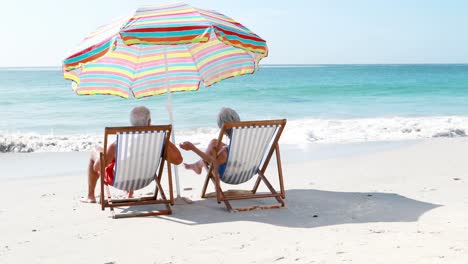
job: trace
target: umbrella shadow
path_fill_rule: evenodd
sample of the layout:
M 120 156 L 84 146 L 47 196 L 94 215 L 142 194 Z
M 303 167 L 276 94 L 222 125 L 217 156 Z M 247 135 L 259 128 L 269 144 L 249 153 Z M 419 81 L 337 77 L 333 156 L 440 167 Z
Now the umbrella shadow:
M 230 213 L 225 209 L 224 204 L 218 204 L 215 199 L 198 200 L 194 204 L 173 206 L 173 215 L 163 217 L 168 220 L 189 225 L 199 225 L 243 221 L 247 221 L 270 224 L 278 226 L 298 228 L 311 228 L 323 226 L 357 223 L 392 222 L 415 222 L 425 213 L 442 205 L 440 205 L 419 201 L 393 193 L 365 192 L 338 192 L 307 189 L 294 189 L 286 191 L 286 207 L 281 209 L 261 210 L 234 213 Z M 256 199 L 233 202 L 233 206 L 246 206 L 258 204 L 271 204 L 272 199 Z M 130 207 L 123 211 L 132 211 L 137 207 Z

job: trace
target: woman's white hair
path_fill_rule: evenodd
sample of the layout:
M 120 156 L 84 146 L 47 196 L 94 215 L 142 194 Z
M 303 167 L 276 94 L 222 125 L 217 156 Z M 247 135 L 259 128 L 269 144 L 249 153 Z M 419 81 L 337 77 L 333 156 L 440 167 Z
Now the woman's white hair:
M 132 126 L 146 126 L 148 125 L 148 121 L 151 119 L 150 110 L 144 106 L 139 106 L 132 109 L 130 116 L 130 122 Z
M 218 115 L 217 120 L 218 127 L 221 128 L 224 124 L 225 123 L 236 122 L 240 122 L 240 118 L 237 112 L 231 108 L 223 107 Z

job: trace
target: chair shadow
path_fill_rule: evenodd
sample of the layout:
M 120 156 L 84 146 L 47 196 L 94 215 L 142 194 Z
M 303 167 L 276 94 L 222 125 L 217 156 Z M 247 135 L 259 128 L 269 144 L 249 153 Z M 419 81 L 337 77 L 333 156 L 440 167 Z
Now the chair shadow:
M 218 204 L 215 199 L 209 199 L 201 200 L 189 205 L 173 205 L 173 214 L 164 217 L 164 219 L 188 225 L 197 225 L 244 221 L 264 223 L 278 226 L 298 228 L 310 228 L 342 224 L 384 222 L 415 222 L 425 213 L 442 205 L 440 205 L 418 201 L 393 193 L 361 192 L 337 192 L 307 189 L 294 189 L 286 191 L 286 207 L 280 209 L 256 210 L 244 212 L 230 213 L 226 210 L 223 203 Z M 271 199 L 258 199 L 232 202 L 233 206 L 248 206 L 259 204 L 270 204 L 277 201 Z M 137 207 L 130 207 L 124 211 L 131 211 Z

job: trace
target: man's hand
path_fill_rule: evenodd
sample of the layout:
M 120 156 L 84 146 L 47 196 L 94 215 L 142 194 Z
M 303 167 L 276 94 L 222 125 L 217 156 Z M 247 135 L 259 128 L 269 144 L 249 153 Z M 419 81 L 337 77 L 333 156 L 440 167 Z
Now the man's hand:
M 184 141 L 186 142 L 183 142 L 179 144 L 180 148 L 181 148 L 187 151 L 192 150 L 194 150 L 195 146 L 193 145 L 194 144 L 188 141 Z

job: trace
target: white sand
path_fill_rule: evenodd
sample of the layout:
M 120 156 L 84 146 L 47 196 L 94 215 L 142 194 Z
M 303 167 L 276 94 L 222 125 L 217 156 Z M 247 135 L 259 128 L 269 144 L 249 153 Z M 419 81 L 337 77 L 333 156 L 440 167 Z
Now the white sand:
M 1 175 L 0 180 L 0 263 L 314 263 L 468 263 L 468 138 L 454 139 L 436 139 L 400 145 L 396 148 L 376 148 L 372 151 L 348 153 L 345 145 L 336 146 L 336 153 L 344 154 L 319 156 L 320 147 L 301 154 L 299 161 L 294 162 L 295 156 L 290 152 L 283 153 L 287 209 L 229 213 L 213 200 L 200 200 L 199 196 L 203 178 L 181 169 L 183 187 L 193 187 L 182 195 L 197 200 L 193 205 L 174 206 L 172 216 L 111 220 L 109 211 L 102 212 L 97 205 L 80 203 L 79 199 L 86 191 L 85 169 L 87 153 L 0 154 Z M 19 165 L 19 170 L 15 172 L 14 165 Z

